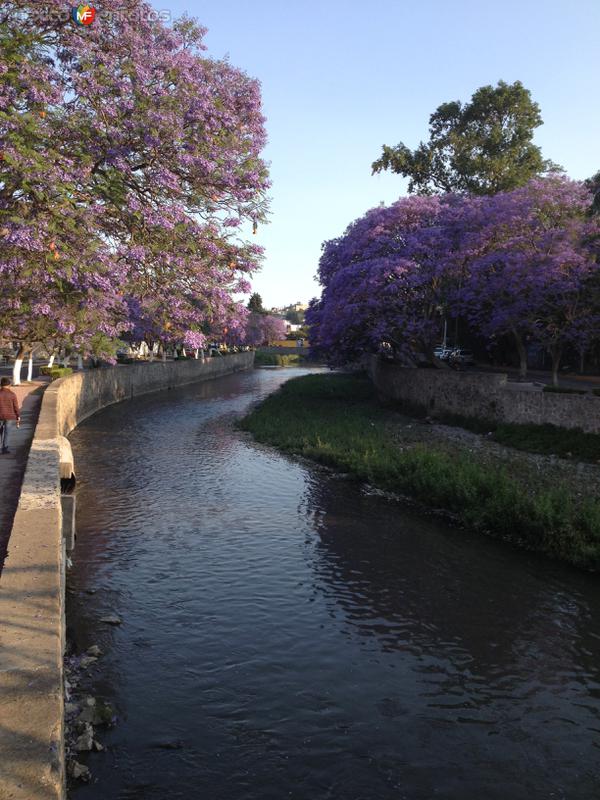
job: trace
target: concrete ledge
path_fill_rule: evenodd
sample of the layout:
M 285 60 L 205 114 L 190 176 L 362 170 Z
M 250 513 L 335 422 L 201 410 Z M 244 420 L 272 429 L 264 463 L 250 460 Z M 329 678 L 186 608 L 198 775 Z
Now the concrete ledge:
M 248 352 L 207 360 L 132 365 L 78 373 L 54 382 L 46 389 L 32 443 L 9 544 L 8 554 L 0 580 L 0 800 L 65 800 L 63 664 L 65 632 L 64 604 L 65 548 L 59 479 L 71 477 L 74 467 L 70 444 L 64 437 L 85 418 L 108 405 L 139 395 L 209 379 L 252 367 L 255 353 Z
M 0 753 L 0 797 L 12 800 L 30 800 L 64 798 L 62 657 L 64 648 L 64 563 L 58 471 L 58 445 L 37 451 L 33 442 L 21 497 L 12 529 L 9 554 L 0 583 Z M 47 485 L 40 486 L 40 476 L 46 476 Z
M 59 458 L 59 475 L 61 479 L 69 480 L 73 477 L 75 473 L 73 456 L 70 441 L 64 436 L 58 436 Z

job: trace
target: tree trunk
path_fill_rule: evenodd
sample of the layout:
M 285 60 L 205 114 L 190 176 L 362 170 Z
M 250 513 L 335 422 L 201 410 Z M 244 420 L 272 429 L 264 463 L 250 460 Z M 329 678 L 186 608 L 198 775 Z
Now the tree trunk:
M 521 337 L 514 328 L 512 332 L 514 337 L 519 357 L 519 374 L 521 379 L 527 378 L 527 351 Z
M 50 368 L 53 366 L 55 358 L 55 354 L 56 353 L 52 352 L 49 357 L 48 364 L 47 366 Z
M 585 368 L 585 350 L 581 350 L 579 354 L 580 358 L 579 370 L 580 374 L 584 374 Z
M 29 353 L 28 363 L 27 382 L 32 382 L 33 378 L 33 350 L 30 350 Z
M 558 387 L 558 374 L 560 362 L 562 355 L 562 347 L 563 346 L 559 345 L 551 349 L 552 365 L 552 382 L 554 387 Z
M 199 356 L 199 350 L 200 349 L 196 348 L 194 354 L 195 361 L 196 360 L 198 360 Z
M 13 385 L 21 385 L 21 374 L 24 352 L 25 354 L 25 347 L 22 345 L 20 345 L 15 360 L 13 368 L 13 376 L 12 381 Z
M 204 349 L 201 349 L 200 352 L 200 357 L 201 363 L 205 363 L 205 353 Z
M 77 355 L 77 369 L 78 371 L 82 371 L 84 367 L 83 366 L 83 360 L 82 356 L 79 352 Z
M 66 350 L 65 349 L 65 354 L 62 362 L 62 366 L 66 368 L 69 366 L 70 358 L 70 353 Z

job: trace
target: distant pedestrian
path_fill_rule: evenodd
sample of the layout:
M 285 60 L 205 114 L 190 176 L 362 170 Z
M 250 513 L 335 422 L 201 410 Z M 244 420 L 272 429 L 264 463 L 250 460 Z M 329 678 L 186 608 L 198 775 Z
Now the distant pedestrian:
M 8 377 L 2 377 L 0 381 L 0 441 L 2 455 L 10 452 L 8 447 L 9 441 L 9 430 L 14 420 L 16 427 L 20 427 L 20 409 L 16 394 L 9 388 L 11 382 Z

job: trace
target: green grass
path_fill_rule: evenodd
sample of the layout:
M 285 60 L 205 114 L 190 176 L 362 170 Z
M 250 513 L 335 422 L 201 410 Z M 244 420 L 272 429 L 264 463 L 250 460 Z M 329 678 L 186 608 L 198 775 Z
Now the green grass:
M 39 374 L 51 376 L 52 381 L 72 374 L 73 372 L 72 368 L 66 367 L 55 366 L 49 367 L 40 367 Z
M 285 366 L 296 365 L 304 361 L 305 357 L 300 354 L 282 354 L 268 353 L 257 351 L 255 354 L 255 360 L 254 362 L 256 366 Z
M 553 454 L 566 458 L 570 458 L 595 463 L 600 462 L 600 434 L 585 433 L 580 429 L 565 429 L 548 424 L 543 425 L 499 425 L 493 433 L 493 439 L 500 443 L 517 449 L 546 455 Z
M 491 440 L 521 451 L 545 455 L 554 455 L 568 459 L 596 463 L 600 463 L 600 435 L 584 432 L 580 429 L 567 429 L 548 424 L 541 425 L 531 424 L 504 424 L 456 415 L 443 415 L 435 419 L 444 424 L 464 428 L 478 434 L 491 433 Z
M 306 376 L 289 381 L 252 411 L 239 425 L 259 441 L 272 445 L 287 453 L 304 456 L 335 468 L 385 489 L 409 495 L 429 506 L 450 511 L 469 527 L 590 569 L 600 569 L 600 503 L 593 498 L 581 500 L 559 486 L 548 488 L 532 477 L 526 485 L 511 474 L 510 468 L 485 466 L 473 460 L 472 454 L 458 448 L 453 453 L 437 447 L 420 444 L 404 450 L 390 441 L 389 413 L 378 404 L 371 383 L 365 378 L 346 374 Z

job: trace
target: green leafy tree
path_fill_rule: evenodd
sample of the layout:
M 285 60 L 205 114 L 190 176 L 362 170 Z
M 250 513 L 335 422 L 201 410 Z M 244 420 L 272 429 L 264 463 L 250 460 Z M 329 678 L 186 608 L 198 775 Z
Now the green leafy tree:
M 251 296 L 248 302 L 247 307 L 250 311 L 261 314 L 265 314 L 267 313 L 263 306 L 262 299 L 261 295 L 255 291 Z
M 309 336 L 309 332 L 308 327 L 303 326 L 297 331 L 286 334 L 286 339 L 291 340 L 295 340 L 304 339 L 308 340 Z
M 428 143 L 422 143 L 413 151 L 402 142 L 394 147 L 384 145 L 382 155 L 372 166 L 373 173 L 389 170 L 410 179 L 409 193 L 432 194 L 440 192 L 454 192 L 485 195 L 513 189 L 524 184 L 533 177 L 549 171 L 558 171 L 560 167 L 542 158 L 541 149 L 532 143 L 534 130 L 542 124 L 539 106 L 531 98 L 530 92 L 518 81 L 512 84 L 499 81 L 496 87 L 489 85 L 481 87 L 473 94 L 469 103 L 454 101 L 440 105 L 430 117 L 429 124 L 430 137 Z
M 600 213 L 600 169 L 595 175 L 585 181 L 585 184 L 593 194 L 593 200 L 591 209 L 593 213 L 597 214 Z
M 287 310 L 285 314 L 285 319 L 292 324 L 301 325 L 304 320 L 304 314 L 292 308 Z

